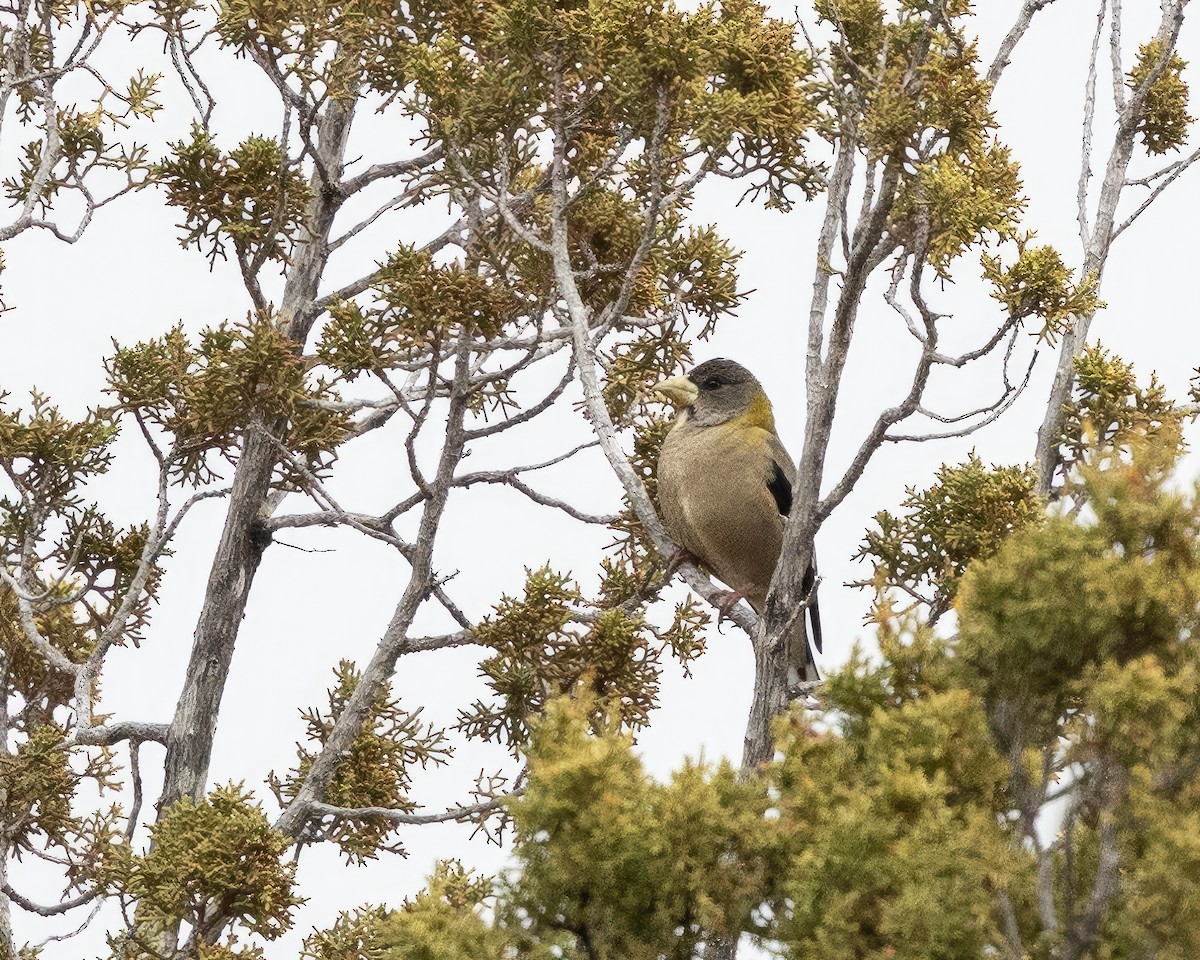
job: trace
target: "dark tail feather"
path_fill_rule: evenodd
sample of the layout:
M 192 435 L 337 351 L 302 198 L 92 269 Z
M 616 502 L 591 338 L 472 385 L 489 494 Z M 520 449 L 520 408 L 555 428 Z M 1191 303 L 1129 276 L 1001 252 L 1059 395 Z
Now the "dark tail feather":
M 816 574 L 815 564 L 810 564 L 802 583 L 802 587 L 805 592 L 806 596 L 810 596 L 808 610 L 811 627 L 811 637 L 814 648 L 819 653 L 823 652 L 822 631 L 817 597 L 815 592 Z
M 818 603 L 815 595 L 811 601 L 808 608 L 809 617 L 811 628 L 811 633 L 813 645 L 818 653 L 823 653 L 822 638 L 822 630 Z

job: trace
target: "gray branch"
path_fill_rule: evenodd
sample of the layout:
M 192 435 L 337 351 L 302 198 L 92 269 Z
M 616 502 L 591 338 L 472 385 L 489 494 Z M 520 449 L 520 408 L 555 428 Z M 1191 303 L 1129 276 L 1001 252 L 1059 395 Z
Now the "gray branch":
M 1055 0 L 1025 0 L 1016 21 L 1003 40 L 988 70 L 986 78 L 993 87 L 997 84 L 1003 72 L 1009 64 L 1012 53 L 1030 26 L 1034 15 Z

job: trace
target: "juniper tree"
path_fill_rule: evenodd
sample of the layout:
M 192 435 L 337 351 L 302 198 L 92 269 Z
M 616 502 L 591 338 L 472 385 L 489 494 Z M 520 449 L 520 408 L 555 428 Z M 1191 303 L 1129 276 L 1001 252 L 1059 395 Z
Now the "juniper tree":
M 989 98 L 1044 0 L 1028 0 L 988 65 L 965 3 L 819 1 L 800 26 L 745 0 L 677 8 L 666 2 L 230 3 L 154 2 L 105 7 L 18 6 L 4 44 L 2 118 L 41 126 L 41 141 L 14 157 L 12 234 L 39 226 L 75 238 L 48 215 L 78 194 L 83 228 L 97 208 L 139 187 L 174 211 L 182 244 L 209 265 L 234 264 L 244 292 L 242 313 L 116 345 L 105 360 L 106 392 L 86 414 L 61 412 L 48 397 L 6 398 L 0 412 L 3 737 L 0 860 L 37 857 L 61 871 L 62 904 L 39 904 L 0 876 L 0 952 L 19 956 L 7 911 L 78 916 L 101 904 L 113 957 L 217 958 L 268 956 L 301 899 L 289 861 L 326 842 L 356 863 L 404 849 L 399 828 L 463 820 L 492 835 L 511 825 L 518 869 L 496 886 L 448 863 L 404 906 L 365 905 L 305 942 L 309 957 L 727 956 L 746 931 L 795 954 L 873 955 L 928 945 L 926 953 L 1086 951 L 1118 928 L 1127 943 L 1153 915 L 1164 945 L 1180 939 L 1164 918 L 1191 894 L 1183 882 L 1162 905 L 1119 900 L 1112 890 L 1117 841 L 1175 852 L 1182 837 L 1124 832 L 1137 759 L 1097 744 L 1084 716 L 1116 730 L 1133 713 L 1112 698 L 1132 664 L 1111 648 L 1091 657 L 1086 622 L 1064 659 L 1017 715 L 1012 687 L 1038 663 L 1009 663 L 1049 634 L 1012 632 L 989 621 L 1020 565 L 1086 545 L 1113 575 L 1139 562 L 1116 533 L 1156 515 L 1182 544 L 1192 506 L 1162 491 L 1186 415 L 1101 351 L 1077 357 L 1099 300 L 1100 260 L 1074 271 L 1026 225 L 1018 156 L 1002 143 Z M 763 620 L 739 606 L 731 617 L 753 640 L 757 675 L 742 767 L 690 765 L 661 785 L 640 771 L 628 739 L 651 720 L 664 660 L 696 657 L 718 588 L 702 569 L 680 569 L 692 595 L 673 605 L 662 580 L 673 546 L 654 512 L 654 466 L 667 423 L 646 388 L 691 362 L 693 348 L 747 300 L 737 277 L 738 250 L 692 212 L 700 187 L 715 178 L 737 180 L 746 201 L 821 220 L 805 355 L 806 420 L 785 552 Z M 898 627 L 885 594 L 877 608 L 883 665 L 857 658 L 827 683 L 825 723 L 792 711 L 779 638 L 810 599 L 800 587 L 818 532 L 885 444 L 964 435 L 996 421 L 1028 382 L 1033 353 L 1023 331 L 1059 344 L 1082 388 L 1053 433 L 1068 502 L 1116 502 L 1096 523 L 1047 516 L 1029 468 L 949 467 L 867 538 L 876 584 L 921 602 Z M 355 664 L 330 651 L 328 704 L 303 710 L 304 741 L 250 786 L 209 784 L 215 731 L 257 574 L 285 537 L 331 527 L 391 551 L 404 571 L 371 655 Z M 585 578 L 528 556 L 522 589 L 481 599 L 461 593 L 444 563 L 447 517 L 481 487 L 503 488 L 538 510 L 613 533 L 615 543 Z M 116 648 L 157 641 L 152 613 L 180 530 L 208 500 L 224 512 L 173 717 L 146 717 L 101 699 L 100 678 Z M 1177 40 L 1184 6 L 1173 4 L 1121 82 L 1120 177 L 1137 138 L 1151 154 L 1180 147 L 1190 121 Z M 911 383 L 836 468 L 829 458 L 848 356 L 880 320 L 863 309 L 873 285 L 914 348 Z M 1161 622 L 1130 679 L 1180 732 L 1187 593 L 1160 597 L 1127 569 L 1132 593 L 1160 604 Z M 463 700 L 451 727 L 430 723 L 392 685 L 409 657 L 476 647 L 484 693 Z M 419 767 L 448 763 L 465 742 L 491 743 L 510 758 L 445 810 L 425 811 L 413 788 Z M 143 522 L 120 526 L 89 486 L 112 467 L 119 435 L 139 440 L 155 489 Z M 239 138 L 225 131 L 212 73 L 238 59 L 252 65 L 276 124 Z M 977 345 L 955 354 L 942 345 L 953 320 L 936 306 L 939 286 L 976 268 L 991 286 Z M 402 466 L 383 506 L 346 497 L 345 463 L 375 435 L 387 437 Z M 999 358 L 995 398 L 977 410 L 936 410 L 925 397 L 934 371 L 956 372 Z M 112 87 L 87 60 L 97 40 L 161 47 L 165 67 Z M 579 460 L 610 471 L 624 497 L 595 512 L 538 475 Z M 166 84 L 191 121 L 158 155 L 125 142 L 122 125 L 153 112 Z M 1078 802 L 1072 845 L 1037 850 L 1039 816 L 1062 769 Z M 1163 435 L 1128 480 L 1099 462 L 1147 434 Z M 569 422 L 551 455 L 533 462 L 519 452 L 520 431 Z M 74 72 L 100 84 L 88 110 L 61 107 L 54 85 Z M 144 744 L 164 746 L 161 797 L 144 802 Z M 956 602 L 963 632 L 954 658 L 930 622 Z M 1188 158 L 1147 179 L 1154 199 L 1189 166 Z M 1094 234 L 1105 250 L 1116 228 L 1103 202 Z M 1186 756 L 1148 758 L 1152 778 Z M 988 656 L 1007 657 L 1002 682 L 989 673 Z M 481 552 L 504 553 L 481 529 Z
M 960 576 L 955 604 L 958 637 L 948 637 L 884 601 L 877 609 L 879 656 L 857 649 L 821 688 L 823 716 L 796 707 L 776 720 L 779 753 L 758 778 L 743 779 L 730 764 L 686 763 L 664 782 L 648 776 L 614 714 L 597 724 L 594 701 L 558 699 L 534 726 L 526 793 L 512 803 L 515 865 L 499 878 L 474 877 L 469 895 L 456 865 L 441 867 L 426 892 L 396 909 L 360 910 L 307 940 L 305 956 L 320 960 L 360 955 L 392 960 L 540 955 L 652 958 L 693 957 L 705 945 L 742 939 L 788 958 L 1190 956 L 1196 946 L 1199 853 L 1196 848 L 1197 666 L 1193 634 L 1200 605 L 1197 493 L 1176 488 L 1177 432 L 1092 445 L 1103 462 L 1078 469 L 1077 488 L 1093 507 L 1090 517 L 1054 509 L 1023 525 Z M 1059 603 L 1065 589 L 1086 602 Z
M 107 362 L 108 397 L 83 420 L 69 420 L 41 397 L 6 408 L 3 460 L 13 495 L 5 501 L 8 705 L 5 720 L 16 751 L 5 763 L 13 836 L 6 853 L 36 851 L 68 864 L 65 906 L 40 907 L 6 887 L 4 899 L 50 915 L 112 897 L 126 909 L 111 946 L 119 956 L 254 954 L 236 936 L 276 937 L 295 901 L 280 853 L 328 839 L 359 860 L 393 847 L 398 824 L 495 816 L 511 774 L 482 779 L 476 799 L 439 814 L 417 814 L 408 795 L 412 767 L 444 760 L 450 732 L 428 727 L 387 693 L 399 657 L 469 644 L 483 645 L 494 703 L 462 704 L 461 735 L 505 741 L 518 756 L 546 697 L 587 680 L 598 693 L 628 704 L 627 723 L 646 722 L 663 652 L 693 656 L 704 617 L 689 601 L 665 628 L 644 613 L 661 586 L 637 528 L 623 520 L 625 547 L 587 594 L 552 570 L 531 573 L 524 596 L 500 604 L 493 618 L 467 617 L 434 564 L 435 541 L 452 490 L 503 483 L 548 509 L 607 524 L 529 486 L 530 462 L 493 472 L 462 470 L 464 455 L 545 413 L 576 379 L 581 335 L 611 355 L 604 416 L 639 428 L 648 460 L 653 430 L 639 388 L 687 356 L 686 323 L 709 327 L 738 303 L 733 252 L 711 228 L 686 222 L 693 191 L 706 175 L 757 176 L 756 187 L 778 199 L 819 189 L 819 170 L 803 157 L 815 108 L 805 88 L 812 60 L 793 45 L 791 28 L 748 3 L 683 12 L 664 5 L 456 4 L 428 8 L 224 5 L 215 17 L 189 3 L 122 8 L 119 23 L 135 33 L 164 35 L 176 78 L 197 108 L 194 126 L 161 157 L 129 163 L 179 213 L 183 243 L 211 261 L 232 259 L 244 280 L 248 317 L 220 319 L 198 333 L 176 328 L 143 343 L 117 345 Z M 364 666 L 341 665 L 327 711 L 312 711 L 297 766 L 270 776 L 281 809 L 259 855 L 217 869 L 208 846 L 185 838 L 264 825 L 257 801 L 237 787 L 206 797 L 213 736 L 237 636 L 261 559 L 279 530 L 345 526 L 394 549 L 411 571 L 373 657 Z M 140 641 L 174 534 L 196 504 L 214 498 L 229 503 L 172 722 L 99 715 L 97 679 L 113 646 Z M 279 95 L 280 131 L 224 145 L 202 66 L 209 52 L 250 58 Z M 362 435 L 395 429 L 411 474 L 392 507 L 367 515 L 329 493 L 337 455 Z M 120 531 L 85 496 L 87 480 L 107 470 L 117 431 L 140 434 L 157 468 L 157 503 L 147 524 Z M 416 130 L 417 150 L 346 169 L 356 110 L 381 103 L 392 124 Z M 432 235 L 388 248 L 379 229 L 433 196 L 448 199 L 451 213 Z M 114 750 L 127 751 L 134 805 L 79 817 L 65 795 L 112 787 Z M 166 746 L 163 790 L 143 853 L 139 746 L 149 740 Z M 428 599 L 456 622 L 454 632 L 425 638 L 412 632 L 415 613 Z M 329 258 L 344 248 L 374 268 L 335 287 L 325 278 Z M 383 202 L 356 222 L 341 211 L 364 194 Z M 525 386 L 556 365 L 554 387 L 530 400 Z M 563 255 L 578 266 L 565 293 L 555 270 Z M 590 312 L 582 335 L 563 299 Z M 587 451 L 587 440 L 565 446 L 555 463 Z

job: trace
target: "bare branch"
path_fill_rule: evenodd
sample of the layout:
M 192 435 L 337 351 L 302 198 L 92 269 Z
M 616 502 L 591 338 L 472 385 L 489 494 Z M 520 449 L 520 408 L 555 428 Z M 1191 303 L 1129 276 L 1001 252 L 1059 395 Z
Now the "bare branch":
M 517 790 L 511 794 L 474 804 L 454 807 L 438 814 L 415 814 L 410 811 L 383 807 L 368 807 L 352 808 L 340 807 L 319 802 L 309 802 L 308 813 L 315 817 L 329 817 L 348 820 L 360 820 L 368 818 L 381 818 L 397 824 L 420 825 L 448 822 L 466 822 L 483 815 L 503 809 L 510 799 L 521 795 L 523 791 Z
M 474 440 L 494 435 L 531 420 L 552 406 L 560 398 L 567 388 L 574 380 L 576 358 L 572 357 L 563 376 L 551 391 L 537 403 L 514 415 L 491 425 L 466 431 L 467 439 Z
M 409 581 L 395 609 L 391 621 L 346 705 L 331 729 L 321 752 L 315 757 L 293 799 L 279 817 L 276 827 L 290 836 L 299 837 L 311 814 L 311 805 L 320 800 L 331 781 L 339 761 L 359 734 L 381 688 L 393 674 L 398 658 L 410 649 L 409 629 L 420 605 L 429 594 L 437 589 L 432 570 L 433 548 L 456 468 L 462 456 L 467 437 L 462 425 L 470 397 L 466 384 L 469 372 L 470 336 L 463 332 L 455 348 L 454 388 L 451 393 L 444 442 L 434 477 L 426 483 L 427 493 L 415 543 L 406 555 L 411 565 Z
M 1112 231 L 1112 239 L 1114 240 L 1138 219 L 1143 212 L 1177 179 L 1200 157 L 1200 147 L 1186 157 L 1169 166 L 1170 173 L 1162 171 L 1150 178 L 1145 178 L 1141 181 L 1126 181 L 1130 185 L 1136 184 L 1148 185 L 1146 181 L 1153 178 L 1159 181 L 1152 188 L 1150 193 L 1130 216 L 1129 216 Z
M 606 526 L 615 523 L 619 518 L 620 514 L 609 514 L 597 515 L 584 512 L 564 501 L 539 492 L 530 487 L 519 479 L 514 472 L 497 471 L 491 474 L 481 473 L 472 474 L 467 483 L 455 482 L 456 486 L 467 487 L 475 483 L 496 483 L 506 485 L 519 492 L 532 501 L 540 505 L 551 507 L 565 513 L 573 518 L 586 523 Z
M 1125 71 L 1123 67 L 1122 40 L 1122 13 L 1121 0 L 1112 0 L 1112 9 L 1110 33 L 1110 55 L 1114 105 L 1118 111 L 1124 110 L 1127 101 L 1125 83 Z M 1172 1 L 1168 0 L 1163 9 Z
M 444 157 L 445 149 L 443 145 L 439 144 L 420 156 L 407 160 L 373 165 L 362 173 L 343 181 L 339 188 L 342 196 L 347 198 L 378 180 L 403 176 L 426 169 L 436 164 Z
M 72 898 L 66 899 L 54 906 L 39 904 L 22 895 L 5 882 L 0 887 L 0 892 L 19 907 L 27 912 L 34 913 L 44 917 L 48 917 L 61 915 L 95 900 L 98 895 L 95 891 L 89 891 Z
M 996 896 L 1002 919 L 1009 960 L 1023 960 L 1027 956 L 1021 935 L 1014 908 L 1007 891 L 1002 889 L 997 892 Z
M 1118 844 L 1116 809 L 1124 792 L 1126 776 L 1115 760 L 1110 757 L 1102 760 L 1096 774 L 1099 785 L 1098 863 L 1091 893 L 1083 913 L 1076 924 L 1066 931 L 1064 957 L 1068 960 L 1078 960 L 1089 953 L 1097 938 L 1110 905 L 1120 888 L 1120 852 Z
M 167 724 L 136 721 L 119 721 L 114 723 L 78 727 L 71 736 L 70 741 L 79 745 L 100 746 L 111 746 L 127 740 L 136 745 L 141 742 L 148 741 L 166 745 L 169 728 Z
M 987 72 L 986 79 L 994 87 L 1009 64 L 1012 53 L 1028 29 L 1035 14 L 1050 4 L 1054 0 L 1025 0 L 1015 22 L 1003 40 Z
M 976 422 L 956 429 L 919 435 L 904 435 L 889 433 L 884 437 L 887 442 L 921 442 L 963 437 L 968 436 L 999 419 L 1021 395 L 1029 383 L 1037 358 L 1036 352 L 1031 359 L 1021 383 L 1014 387 L 1009 384 L 1006 376 L 1001 397 L 993 403 L 962 414 L 946 417 L 919 406 L 917 412 L 937 421 L 947 423 L 959 422 L 975 417 L 981 417 Z
M 1086 83 L 1083 114 L 1082 155 L 1079 176 L 1077 184 L 1077 220 L 1082 244 L 1086 248 L 1090 242 L 1090 230 L 1088 222 L 1088 183 L 1092 175 L 1091 166 L 1091 159 L 1095 120 L 1097 67 L 1099 54 L 1099 45 L 1106 17 L 1107 0 L 1101 0 L 1091 49 Z
M 8 571 L 0 566 L 0 580 L 16 595 L 19 621 L 26 640 L 40 653 L 47 663 L 56 669 L 71 676 L 78 676 L 82 667 L 72 661 L 42 635 L 36 624 L 32 605 L 23 592 L 19 583 Z

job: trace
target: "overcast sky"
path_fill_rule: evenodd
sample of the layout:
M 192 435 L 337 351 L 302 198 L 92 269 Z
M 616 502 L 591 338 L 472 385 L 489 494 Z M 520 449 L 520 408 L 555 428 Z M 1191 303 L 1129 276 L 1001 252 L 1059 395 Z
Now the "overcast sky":
M 248 305 L 234 268 L 179 248 L 175 214 L 149 192 L 103 212 L 80 243 L 69 248 L 42 234 L 28 232 L 5 246 L 4 292 L 11 311 L 0 315 L 0 385 L 18 399 L 36 384 L 75 416 L 101 399 L 103 358 L 115 338 L 125 344 L 158 335 L 180 320 L 189 330 L 245 315 Z M 388 620 L 408 572 L 389 549 L 349 533 L 316 531 L 279 539 L 331 552 L 309 553 L 276 545 L 265 556 L 236 653 L 216 741 L 210 781 L 244 780 L 275 814 L 262 782 L 268 771 L 286 769 L 302 731 L 298 707 L 323 704 L 333 665 L 342 657 L 366 661 Z M 820 201 L 784 214 L 734 204 L 737 187 L 724 182 L 703 189 L 694 219 L 714 223 L 744 252 L 741 287 L 755 292 L 696 357 L 730 356 L 754 370 L 774 402 L 780 434 L 793 453 L 799 449 L 803 419 L 803 319 L 807 314 Z M 1026 223 L 1075 265 L 1081 260 L 1075 208 L 1083 85 L 1096 5 L 1060 0 L 1036 18 L 994 100 L 1003 137 L 1020 161 L 1029 202 Z M 1182 397 L 1199 358 L 1196 222 L 1200 188 L 1193 171 L 1120 239 L 1110 259 L 1102 293 L 1108 305 L 1093 325 L 1093 336 Z M 1030 387 L 1002 420 L 966 441 L 886 448 L 822 531 L 819 542 L 826 647 L 822 667 L 835 668 L 864 634 L 861 621 L 870 597 L 842 585 L 869 572 L 850 560 L 873 513 L 897 505 L 907 484 L 925 485 L 939 463 L 960 460 L 973 447 L 988 462 L 1013 463 L 1030 459 L 1048 390 L 1053 358 L 1045 348 Z M 499 491 L 472 492 L 454 498 L 435 556 L 439 572 L 459 571 L 452 588 L 471 616 L 482 616 L 502 592 L 519 590 L 524 566 L 551 563 L 594 587 L 598 549 L 610 537 Z M 170 720 L 224 506 L 210 501 L 188 519 L 172 557 L 153 625 L 142 649 L 115 652 L 105 678 L 105 707 L 130 720 Z M 752 682 L 750 641 L 728 626 L 686 678 L 668 664 L 658 713 L 638 744 L 651 770 L 664 775 L 686 755 L 738 759 Z M 361 902 L 397 902 L 417 889 L 436 859 L 453 855 L 489 871 L 499 868 L 504 854 L 452 825 L 403 831 L 410 858 L 385 857 L 367 868 L 346 867 L 332 849 L 306 850 L 299 866 L 300 891 L 312 901 L 298 913 L 294 933 L 266 949 L 271 960 L 295 957 L 301 936 Z M 875 295 L 865 303 L 842 397 L 826 486 L 836 478 L 880 408 L 896 402 L 907 389 L 914 355 L 900 321 Z M 472 666 L 476 652 L 461 650 L 402 660 L 395 690 L 435 723 L 453 723 L 456 710 L 484 692 Z M 382 431 L 346 449 L 333 485 L 346 506 L 369 511 L 400 499 L 407 480 L 397 433 Z M 251 67 L 223 58 L 214 123 L 226 148 L 249 131 L 275 132 L 275 104 Z M 154 476 L 150 457 L 131 436 L 119 441 L 119 467 L 95 485 L 95 495 L 115 519 L 129 524 L 146 518 Z M 528 462 L 572 447 L 586 428 L 569 402 L 546 423 L 476 452 L 470 466 Z M 951 347 L 984 340 L 999 315 L 970 270 L 932 306 L 954 313 Z M 427 237 L 445 211 L 427 208 L 348 247 L 332 268 L 333 280 L 362 273 L 390 244 Z M 598 456 L 538 478 L 545 490 L 569 495 L 583 507 L 607 512 L 617 504 L 617 485 Z M 478 771 L 506 763 L 497 751 L 469 748 L 447 769 L 418 776 L 415 795 L 433 811 L 461 799 Z M 939 409 L 954 413 L 995 397 L 996 381 L 986 373 L 937 381 Z M 986 64 L 1020 4 L 1014 1 L 984 3 L 977 23 Z M 1153 33 L 1158 4 L 1129 3 L 1125 36 L 1131 47 Z M 367 116 L 350 153 L 370 156 L 398 135 Z M 99 934 L 47 947 L 47 960 L 97 955 L 104 949 Z M 151 134 L 155 146 L 184 133 L 190 118 L 177 111 L 158 120 Z M 149 798 L 157 795 L 162 749 L 149 744 L 142 754 Z M 52 899 L 44 877 L 27 869 L 14 880 L 25 892 Z M 1111 115 L 1103 113 L 1097 129 L 1096 169 L 1106 156 Z M 18 942 L 48 933 L 14 909 Z M 437 633 L 449 625 L 433 611 L 423 611 L 415 629 Z M 1188 24 L 1180 46 L 1185 60 L 1197 59 L 1198 32 Z M 8 141 L 1 161 L 11 165 L 16 141 Z M 1135 177 L 1160 166 L 1141 159 Z M 791 1 L 772 5 L 782 17 L 792 12 Z M 1107 98 L 1107 62 L 1098 87 Z

